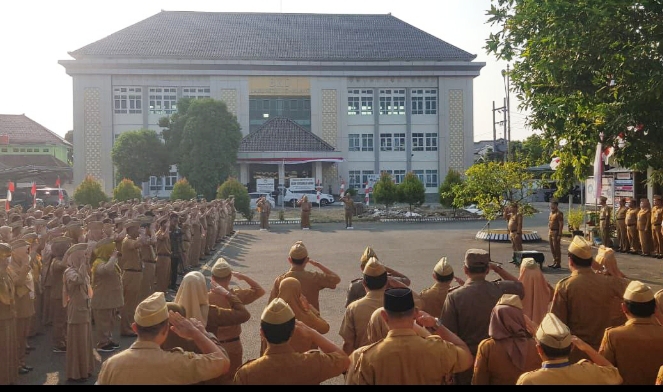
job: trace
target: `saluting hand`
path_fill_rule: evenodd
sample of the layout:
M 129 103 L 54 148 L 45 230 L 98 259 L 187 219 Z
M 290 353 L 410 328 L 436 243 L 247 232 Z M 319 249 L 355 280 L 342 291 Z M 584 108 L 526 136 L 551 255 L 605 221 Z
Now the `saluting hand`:
M 187 319 L 180 314 L 170 310 L 169 313 L 170 330 L 177 334 L 179 336 L 186 339 L 193 339 L 193 338 L 199 330 L 191 321 L 192 320 Z

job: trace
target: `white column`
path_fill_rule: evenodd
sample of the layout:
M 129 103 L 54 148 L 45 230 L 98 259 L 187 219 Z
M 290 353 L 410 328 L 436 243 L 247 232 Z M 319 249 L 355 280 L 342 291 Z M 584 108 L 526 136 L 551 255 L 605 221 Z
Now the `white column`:
M 319 182 L 322 183 L 322 162 L 314 162 L 314 177 L 317 184 Z
M 249 164 L 247 163 L 240 163 L 240 182 L 243 184 L 248 184 L 249 182 Z

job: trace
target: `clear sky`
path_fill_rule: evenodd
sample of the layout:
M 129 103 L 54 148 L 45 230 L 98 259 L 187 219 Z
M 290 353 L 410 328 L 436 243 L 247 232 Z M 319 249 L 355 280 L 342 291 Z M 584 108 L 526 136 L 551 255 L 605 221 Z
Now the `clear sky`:
M 443 40 L 477 56 L 475 61 L 487 63 L 474 82 L 474 140 L 493 140 L 492 101 L 500 108 L 505 96 L 505 82 L 500 71 L 506 68 L 506 63 L 486 54 L 483 47 L 490 32 L 497 28 L 486 24 L 486 12 L 490 7 L 491 0 L 443 0 L 439 1 L 347 0 L 322 1 L 312 0 L 244 0 L 240 1 L 162 0 L 120 0 L 106 1 L 84 0 L 36 0 L 2 1 L 0 8 L 0 31 L 2 56 L 0 63 L 0 114 L 23 114 L 62 136 L 73 127 L 72 103 L 72 81 L 58 61 L 71 58 L 68 53 L 149 17 L 161 11 L 257 12 L 390 14 Z M 524 126 L 526 114 L 518 109 L 518 103 L 513 92 L 511 98 L 511 140 L 523 140 L 533 132 Z M 497 138 L 503 137 L 502 128 L 498 126 Z

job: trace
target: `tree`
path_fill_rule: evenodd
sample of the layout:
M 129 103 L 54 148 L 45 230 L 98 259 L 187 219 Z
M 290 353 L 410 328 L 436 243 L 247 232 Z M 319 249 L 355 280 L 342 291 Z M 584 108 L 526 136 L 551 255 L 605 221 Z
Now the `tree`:
M 142 200 L 142 189 L 135 185 L 133 181 L 125 178 L 113 189 L 113 198 L 118 201 L 124 201 L 136 199 Z
M 111 157 L 116 169 L 116 179 L 119 181 L 124 178 L 130 179 L 135 183 L 141 183 L 149 180 L 150 175 L 159 177 L 168 174 L 170 170 L 170 166 L 167 148 L 154 130 L 144 130 L 131 131 L 125 132 L 119 135 L 114 144 L 111 153 Z
M 234 174 L 237 154 L 242 137 L 239 124 L 235 116 L 227 110 L 226 104 L 217 100 L 205 98 L 194 100 L 188 108 L 179 151 L 185 152 L 181 157 L 178 167 L 180 173 L 187 178 L 195 189 L 209 200 L 213 199 L 218 186 L 223 180 Z
M 91 205 L 95 207 L 99 206 L 99 202 L 105 202 L 109 201 L 109 197 L 105 194 L 99 181 L 98 181 L 92 176 L 88 175 L 75 189 L 73 196 L 75 202 L 80 205 Z
M 378 181 L 374 184 L 373 191 L 373 195 L 376 203 L 384 204 L 386 209 L 387 217 L 389 214 L 389 209 L 398 199 L 398 194 L 397 187 L 391 175 L 387 172 L 382 172 Z
M 247 220 L 251 221 L 254 213 L 250 206 L 250 199 L 247 188 L 234 177 L 230 177 L 217 188 L 216 199 L 225 199 L 232 195 L 234 196 L 234 200 L 235 209 L 243 215 Z
M 169 153 L 169 162 L 179 166 L 182 157 L 181 150 L 181 144 L 182 136 L 187 119 L 187 113 L 192 101 L 192 98 L 182 98 L 177 103 L 177 112 L 168 117 L 162 117 L 159 121 L 159 126 L 163 128 L 162 133 L 163 139 Z
M 497 217 L 502 215 L 504 205 L 508 202 L 518 202 L 524 215 L 531 215 L 534 210 L 526 199 L 533 194 L 535 185 L 532 173 L 526 170 L 526 166 L 519 162 L 487 162 L 472 165 L 465 173 L 465 180 L 460 184 L 456 184 L 451 188 L 454 196 L 453 206 L 460 208 L 476 202 L 478 209 L 482 210 L 486 219 L 493 220 Z
M 644 172 L 650 166 L 655 170 L 663 170 L 663 113 L 660 109 L 660 99 L 663 94 L 663 62 L 661 56 L 663 5 L 660 0 L 625 1 L 621 0 L 608 0 L 592 2 L 570 0 L 548 1 L 514 0 L 492 0 L 488 22 L 499 28 L 487 38 L 485 49 L 500 59 L 514 62 L 510 77 L 511 84 L 523 108 L 531 112 L 528 122 L 533 129 L 542 130 L 544 139 L 562 161 L 552 177 L 564 188 L 568 188 L 578 179 L 583 180 L 590 171 L 596 146 L 603 134 L 603 145 L 615 147 L 615 160 L 620 166 Z
M 73 130 L 70 130 L 65 133 L 64 139 L 73 145 L 74 141 L 74 135 Z M 72 147 L 68 147 L 67 156 L 68 154 L 67 160 L 68 158 L 68 164 L 73 166 L 73 149 Z
M 445 178 L 444 182 L 440 185 L 439 190 L 439 201 L 442 206 L 449 207 L 453 207 L 455 213 L 455 207 L 453 206 L 454 196 L 452 190 L 454 185 L 458 184 L 462 184 L 463 180 L 462 181 L 461 173 L 453 169 L 449 169 Z
M 170 200 L 190 200 L 197 197 L 197 192 L 190 184 L 186 178 L 180 178 L 174 185 L 170 195 Z
M 410 212 L 412 212 L 413 205 L 422 205 L 425 201 L 425 188 L 419 177 L 412 172 L 408 172 L 401 183 L 397 187 L 398 201 L 409 205 Z

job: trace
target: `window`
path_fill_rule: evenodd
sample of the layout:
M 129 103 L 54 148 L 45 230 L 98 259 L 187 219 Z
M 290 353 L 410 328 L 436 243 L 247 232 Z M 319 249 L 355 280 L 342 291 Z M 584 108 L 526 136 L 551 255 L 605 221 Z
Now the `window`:
M 183 87 L 182 90 L 182 97 L 185 98 L 197 99 L 204 98 L 208 98 L 211 96 L 209 87 Z
M 51 151 L 47 148 L 45 148 L 41 150 L 43 151 L 41 152 L 47 152 Z
M 28 152 L 33 152 L 33 149 L 32 148 L 28 148 L 27 151 Z
M 13 152 L 19 152 L 19 149 L 17 148 L 13 148 Z
M 358 134 L 349 134 L 349 146 L 348 151 L 360 151 L 360 135 Z
M 361 137 L 361 151 L 373 151 L 373 134 L 362 134 Z
M 438 137 L 437 133 L 426 133 L 425 136 L 425 151 L 437 151 L 438 149 L 437 143 L 438 141 Z
M 412 151 L 424 151 L 424 134 L 422 133 L 412 133 Z
M 393 137 L 394 152 L 395 151 L 405 151 L 405 133 L 395 133 Z
M 437 89 L 413 89 L 411 92 L 411 102 L 412 106 L 411 110 L 413 115 L 433 115 L 437 114 Z
M 149 179 L 150 187 L 150 191 L 157 191 L 162 190 L 163 182 L 163 177 L 150 176 L 150 181 Z
M 438 186 L 438 171 L 436 170 L 425 170 L 425 181 L 424 183 L 426 188 L 437 188 Z
M 348 115 L 373 115 L 373 89 L 348 89 Z
M 370 175 L 374 174 L 374 171 L 372 170 L 363 170 L 362 173 L 362 187 L 363 189 L 368 182 L 368 175 Z
M 6 148 L 2 148 L 0 151 L 3 152 L 8 152 L 8 149 Z
M 114 114 L 142 114 L 142 87 L 114 87 Z
M 177 88 L 166 88 L 156 87 L 154 88 L 149 88 L 149 110 L 151 114 L 172 114 L 176 112 L 177 96 Z
M 20 151 L 21 152 L 26 152 L 26 149 L 25 148 L 21 148 Z
M 380 91 L 380 96 L 379 100 L 380 104 L 380 115 L 405 115 L 405 89 L 384 89 Z
M 392 134 L 388 133 L 381 133 L 380 136 L 380 151 L 392 151 Z
M 352 170 L 350 171 L 349 172 L 349 188 L 356 189 L 357 189 L 362 187 L 361 178 L 361 171 L 356 170 Z
M 380 151 L 405 151 L 405 133 L 393 133 L 395 134 L 388 133 L 380 134 Z
M 360 100 L 359 91 L 361 90 L 348 90 L 348 115 L 350 116 L 355 115 L 359 115 L 360 113 Z
M 424 170 L 413 170 L 412 172 L 418 177 L 421 182 L 425 184 L 425 174 Z
M 405 174 L 405 170 L 384 170 L 384 172 L 386 172 L 390 174 L 395 184 L 399 184 L 403 181 Z
M 374 94 L 372 89 L 368 90 L 361 90 L 362 95 L 361 96 L 361 115 L 373 115 L 373 94 Z
M 172 190 L 174 186 L 178 179 L 178 177 L 177 172 L 170 172 L 168 176 L 165 177 L 165 190 Z

